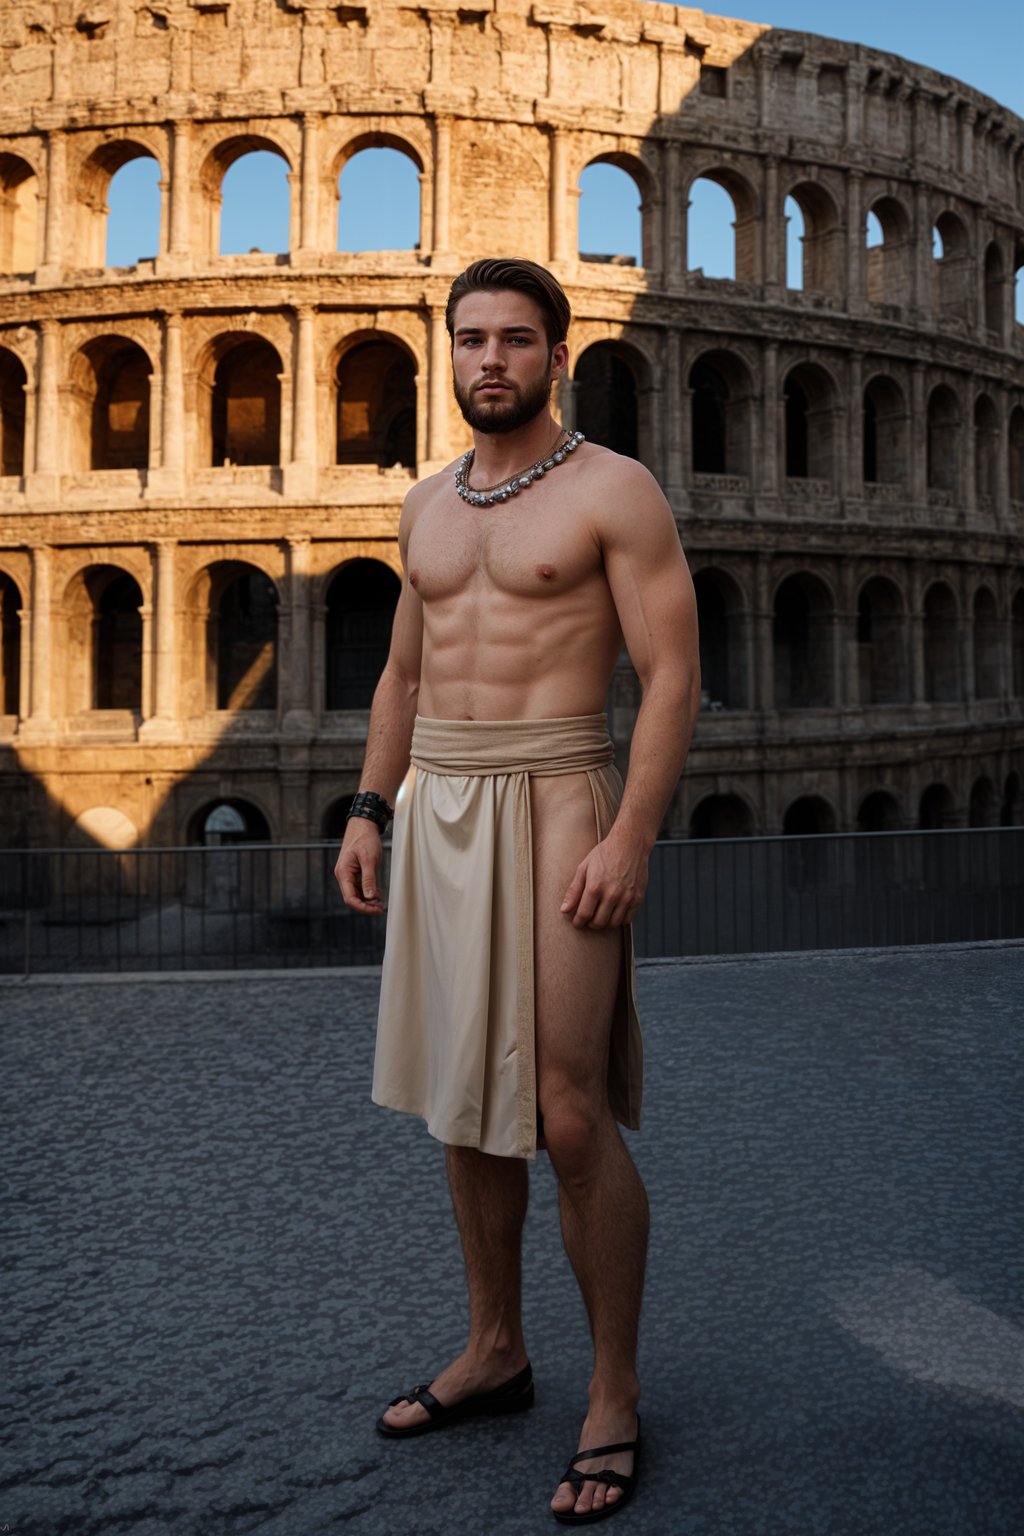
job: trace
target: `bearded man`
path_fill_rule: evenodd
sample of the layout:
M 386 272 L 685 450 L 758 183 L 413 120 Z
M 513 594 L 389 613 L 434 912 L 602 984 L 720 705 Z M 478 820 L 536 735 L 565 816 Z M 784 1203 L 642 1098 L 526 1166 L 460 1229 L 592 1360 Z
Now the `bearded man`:
M 560 427 L 549 410 L 551 389 L 567 370 L 569 302 L 551 274 L 527 260 L 478 260 L 453 282 L 447 308 L 456 399 L 473 433 L 473 450 L 409 491 L 398 530 L 404 573 L 388 661 L 374 696 L 364 768 L 335 871 L 345 900 L 356 913 L 380 913 L 381 836 L 398 798 L 373 1090 L 374 1102 L 421 1116 L 446 1149 L 447 1174 L 465 1258 L 470 1310 L 467 1348 L 431 1381 L 392 1401 L 376 1428 L 393 1439 L 437 1431 L 467 1417 L 519 1412 L 533 1405 L 533 1384 L 521 1319 L 521 1236 L 527 1201 L 527 1159 L 545 1149 L 558 1179 L 562 1234 L 588 1314 L 595 1352 L 587 1413 L 577 1448 L 550 1504 L 562 1523 L 588 1523 L 621 1510 L 636 1487 L 639 1450 L 637 1339 L 648 1231 L 646 1193 L 616 1123 L 639 1124 L 642 1052 L 634 999 L 631 921 L 644 896 L 650 852 L 682 768 L 699 703 L 698 641 L 693 589 L 669 505 L 645 468 Z M 624 792 L 602 710 L 623 639 L 643 688 Z

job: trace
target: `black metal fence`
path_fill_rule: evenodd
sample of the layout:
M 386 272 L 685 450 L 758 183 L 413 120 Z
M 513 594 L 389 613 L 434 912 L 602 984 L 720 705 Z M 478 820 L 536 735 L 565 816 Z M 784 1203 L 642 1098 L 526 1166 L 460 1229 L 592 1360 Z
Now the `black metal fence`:
M 131 850 L 0 850 L 0 972 L 8 974 L 329 966 L 378 963 L 383 952 L 384 919 L 359 917 L 345 909 L 333 879 L 336 844 L 261 844 Z M 695 840 L 659 843 L 653 851 L 649 892 L 636 927 L 638 954 L 648 957 L 898 945 L 1024 937 L 1024 827 L 913 832 Z

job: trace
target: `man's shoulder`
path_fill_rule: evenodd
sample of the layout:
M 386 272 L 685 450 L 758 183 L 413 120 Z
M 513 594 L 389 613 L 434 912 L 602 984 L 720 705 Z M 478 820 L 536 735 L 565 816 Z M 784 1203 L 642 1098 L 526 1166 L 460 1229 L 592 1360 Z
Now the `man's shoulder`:
M 654 475 L 639 461 L 588 441 L 577 450 L 582 470 L 581 486 L 588 508 L 601 524 L 608 520 L 619 521 L 623 512 L 640 513 L 645 507 L 658 518 L 670 513 L 666 497 Z
M 627 487 L 637 491 L 655 491 L 661 494 L 660 487 L 652 473 L 638 460 L 587 440 L 577 451 L 578 461 L 587 468 L 588 475 L 617 488 Z

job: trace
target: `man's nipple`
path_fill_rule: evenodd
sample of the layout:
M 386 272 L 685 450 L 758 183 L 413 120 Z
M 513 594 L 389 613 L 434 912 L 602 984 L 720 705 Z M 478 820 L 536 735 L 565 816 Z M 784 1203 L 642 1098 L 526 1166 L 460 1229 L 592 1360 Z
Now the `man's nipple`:
M 545 581 L 553 581 L 557 576 L 557 569 L 551 565 L 545 564 L 541 564 L 536 567 L 536 571 L 539 577 Z
M 418 587 L 419 577 L 419 573 L 417 569 L 412 569 L 409 576 L 410 583 L 414 588 Z

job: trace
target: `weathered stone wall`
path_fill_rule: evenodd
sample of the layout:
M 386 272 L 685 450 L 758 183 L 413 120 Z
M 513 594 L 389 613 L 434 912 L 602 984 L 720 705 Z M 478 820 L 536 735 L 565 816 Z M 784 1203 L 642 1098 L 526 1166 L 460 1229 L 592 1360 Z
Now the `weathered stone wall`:
M 60 840 L 85 812 L 116 809 L 147 840 L 184 840 L 213 801 L 248 801 L 278 838 L 319 835 L 331 805 L 356 786 L 366 712 L 325 707 L 328 584 L 354 558 L 396 568 L 395 529 L 404 488 L 465 446 L 451 401 L 442 307 L 452 275 L 473 256 L 505 249 L 549 263 L 574 303 L 573 375 L 559 403 L 566 422 L 594 410 L 586 358 L 617 358 L 634 382 L 637 449 L 669 493 L 701 592 L 709 702 L 669 825 L 673 831 L 867 825 L 866 796 L 903 824 L 1012 814 L 1024 738 L 1024 343 L 1012 309 L 1013 275 L 1024 260 L 1024 124 L 962 83 L 866 48 L 634 0 L 581 4 L 462 0 L 405 7 L 390 0 L 9 0 L 0 13 L 0 596 L 6 665 L 0 731 L 5 839 Z M 338 369 L 361 342 L 386 339 L 414 372 L 415 466 L 389 468 L 337 462 Z M 218 710 L 211 678 L 211 617 L 228 572 L 262 572 L 277 592 L 276 707 Z M 375 144 L 403 148 L 422 175 L 418 250 L 344 255 L 335 250 L 338 174 L 350 155 Z M 234 158 L 250 148 L 275 148 L 291 171 L 290 249 L 285 256 L 219 256 L 220 182 Z M 575 228 L 579 174 L 601 158 L 630 172 L 643 200 L 643 265 L 580 259 Z M 120 165 L 144 152 L 161 165 L 160 237 L 151 257 L 126 270 L 103 267 L 107 186 Z M 727 188 L 736 206 L 736 281 L 689 270 L 688 188 L 703 175 Z M 138 629 L 138 698 L 130 708 L 97 707 L 96 657 L 134 622 Z M 217 426 L 217 387 L 232 358 L 254 358 L 271 384 Z M 804 287 L 786 288 L 784 201 L 792 193 L 805 216 Z M 120 380 L 121 460 L 96 448 L 96 409 Z M 625 736 L 637 697 L 625 670 L 612 690 L 616 729 Z M 721 444 L 705 440 L 707 390 L 723 390 Z M 137 582 L 139 603 L 126 617 L 111 594 L 118 572 Z M 275 439 L 268 463 L 242 462 L 263 429 Z M 885 244 L 865 248 L 867 211 L 879 217 Z

